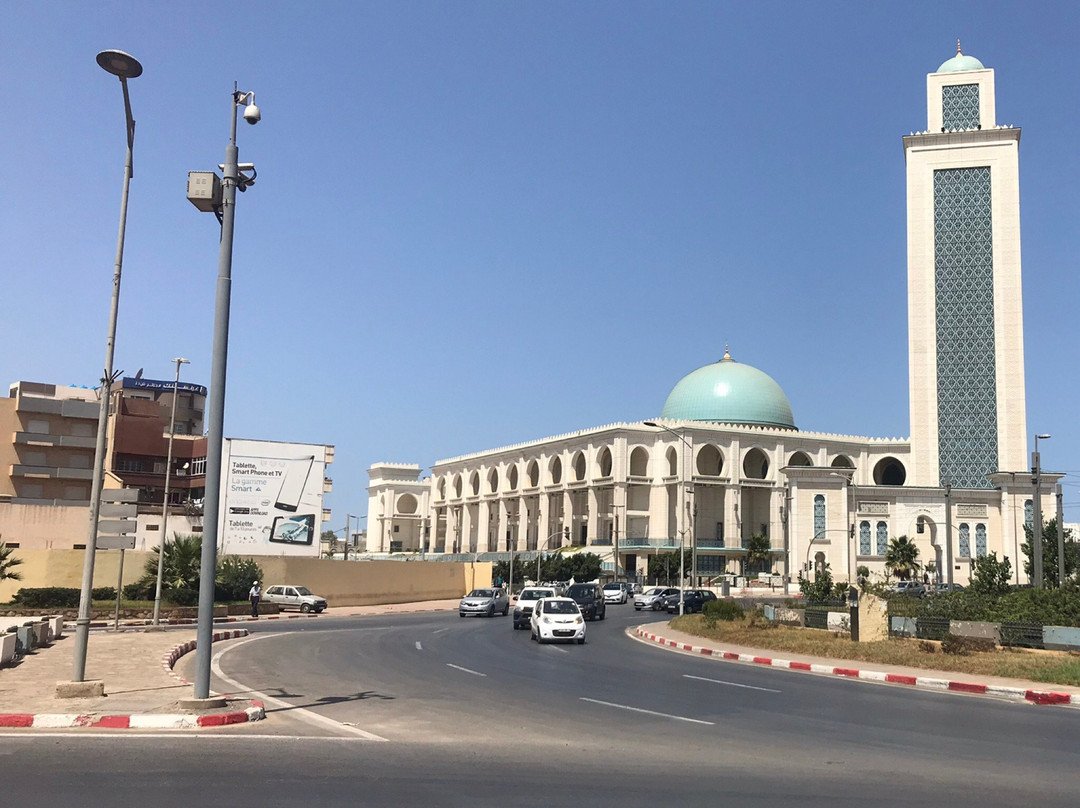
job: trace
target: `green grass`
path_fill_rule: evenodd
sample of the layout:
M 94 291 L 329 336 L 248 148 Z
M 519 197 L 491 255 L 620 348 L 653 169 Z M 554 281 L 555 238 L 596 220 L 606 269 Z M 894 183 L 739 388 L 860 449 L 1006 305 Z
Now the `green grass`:
M 872 642 L 854 643 L 845 635 L 837 635 L 829 631 L 778 626 L 763 622 L 759 616 L 730 622 L 717 622 L 715 626 L 707 626 L 700 615 L 688 615 L 672 619 L 671 628 L 696 636 L 730 644 L 837 659 L 904 666 L 925 669 L 979 675 L 999 676 L 1055 684 L 1080 686 L 1080 654 L 1050 651 L 1032 651 L 1024 649 L 1000 649 L 990 652 L 977 652 L 963 656 L 942 653 L 938 644 L 911 639 L 895 638 Z

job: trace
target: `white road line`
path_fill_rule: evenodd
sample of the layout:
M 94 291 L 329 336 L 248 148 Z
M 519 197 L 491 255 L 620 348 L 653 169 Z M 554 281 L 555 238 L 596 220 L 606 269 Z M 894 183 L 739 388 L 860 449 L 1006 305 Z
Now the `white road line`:
M 483 673 L 479 672 L 450 663 L 446 663 L 448 667 L 473 675 L 480 677 L 485 677 L 488 675 Z
M 708 725 L 714 725 L 714 722 L 707 721 L 653 711 L 651 710 L 624 705 L 583 697 L 580 700 L 592 703 L 624 710 L 662 717 L 687 722 Z
M 239 693 L 249 694 L 253 697 L 260 699 L 266 703 L 289 709 L 290 715 L 314 725 L 352 733 L 367 740 L 386 742 L 386 738 L 338 722 L 269 695 L 249 688 L 225 675 L 219 666 L 220 658 L 228 651 L 254 641 L 271 637 L 279 637 L 283 635 L 275 633 L 254 636 L 237 643 L 232 643 L 212 656 L 211 665 L 212 672 Z
M 433 631 L 431 632 L 434 634 L 439 634 L 444 632 L 448 630 L 448 629 L 444 627 L 445 628 L 440 628 Z
M 422 645 L 420 641 L 415 641 L 415 646 L 416 650 L 421 651 L 423 650 Z
M 703 677 L 684 674 L 684 678 L 700 681 L 730 686 L 760 691 L 774 693 L 781 693 L 782 691 L 775 689 L 747 685 L 723 680 L 719 680 Z

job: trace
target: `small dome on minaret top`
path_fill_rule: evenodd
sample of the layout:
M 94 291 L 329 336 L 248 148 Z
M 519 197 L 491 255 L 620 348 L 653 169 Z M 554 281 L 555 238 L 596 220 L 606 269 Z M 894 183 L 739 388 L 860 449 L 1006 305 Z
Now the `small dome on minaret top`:
M 955 56 L 941 64 L 936 72 L 940 73 L 969 71 L 985 69 L 983 64 L 977 59 L 971 56 L 964 55 L 961 50 L 960 41 L 957 39 L 957 51 Z

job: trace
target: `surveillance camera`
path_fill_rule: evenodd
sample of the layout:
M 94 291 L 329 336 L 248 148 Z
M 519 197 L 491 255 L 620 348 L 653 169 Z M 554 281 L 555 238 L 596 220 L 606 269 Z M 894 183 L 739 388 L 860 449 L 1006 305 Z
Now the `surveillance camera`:
M 261 113 L 258 107 L 253 102 L 245 108 L 243 115 L 244 119 L 248 123 L 253 125 L 257 123 L 261 120 Z

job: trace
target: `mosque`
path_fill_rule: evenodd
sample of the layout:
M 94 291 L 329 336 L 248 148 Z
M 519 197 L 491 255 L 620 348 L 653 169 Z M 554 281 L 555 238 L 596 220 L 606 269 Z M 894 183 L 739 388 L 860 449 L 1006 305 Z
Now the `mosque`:
M 650 555 L 686 548 L 692 551 L 687 572 L 704 582 L 724 573 L 814 577 L 827 567 L 836 580 L 854 580 L 860 567 L 883 577 L 889 540 L 906 535 L 919 549 L 919 560 L 941 579 L 967 583 L 973 559 L 991 553 L 1011 559 L 1016 583 L 1025 582 L 1020 553 L 1025 524 L 1032 524 L 1035 487 L 1027 466 L 1018 173 L 1019 129 L 996 123 L 994 71 L 960 50 L 927 77 L 927 129 L 906 137 L 910 436 L 907 440 L 827 434 L 798 429 L 786 394 L 772 377 L 725 352 L 720 360 L 687 373 L 671 390 L 656 421 L 614 424 L 437 461 L 426 478 L 415 464 L 379 463 L 370 466 L 367 552 L 499 558 L 576 546 L 601 555 L 608 573 L 644 577 Z M 771 559 L 747 558 L 748 542 L 761 535 L 769 541 Z M 1041 503 L 1045 513 L 1057 475 L 1043 475 Z

